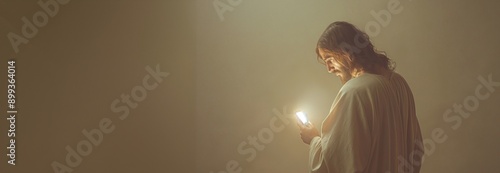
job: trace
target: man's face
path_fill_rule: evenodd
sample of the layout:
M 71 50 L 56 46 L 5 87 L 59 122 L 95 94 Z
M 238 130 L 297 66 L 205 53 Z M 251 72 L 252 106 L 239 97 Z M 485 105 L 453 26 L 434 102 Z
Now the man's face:
M 318 51 L 322 60 L 327 68 L 327 71 L 330 73 L 334 74 L 339 77 L 342 83 L 343 84 L 344 84 L 353 77 L 348 69 L 348 68 L 339 63 L 334 57 L 339 55 L 335 55 L 329 51 L 323 49 L 319 49 Z

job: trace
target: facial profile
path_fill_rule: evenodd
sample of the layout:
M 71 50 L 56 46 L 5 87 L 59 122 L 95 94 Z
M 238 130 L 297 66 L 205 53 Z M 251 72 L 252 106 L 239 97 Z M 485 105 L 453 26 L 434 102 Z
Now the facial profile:
M 327 68 L 327 71 L 332 74 L 335 74 L 340 79 L 342 84 L 344 84 L 349 80 L 352 78 L 351 72 L 348 67 L 338 61 L 335 57 L 336 56 L 342 56 L 333 53 L 327 50 L 319 48 L 318 51 L 320 57 L 324 63 Z

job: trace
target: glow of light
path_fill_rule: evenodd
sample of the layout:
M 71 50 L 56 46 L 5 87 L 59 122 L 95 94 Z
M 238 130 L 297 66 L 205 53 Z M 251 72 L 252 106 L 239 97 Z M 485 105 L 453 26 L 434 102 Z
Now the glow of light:
M 297 112 L 296 113 L 296 114 L 300 121 L 304 124 L 306 124 L 308 121 L 305 113 L 301 111 Z

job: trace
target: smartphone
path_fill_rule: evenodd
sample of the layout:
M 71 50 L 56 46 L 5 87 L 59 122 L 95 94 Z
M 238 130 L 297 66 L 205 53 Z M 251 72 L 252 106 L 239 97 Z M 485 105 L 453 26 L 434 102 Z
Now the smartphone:
M 296 115 L 299 120 L 300 120 L 303 125 L 307 125 L 309 122 L 307 118 L 305 113 L 301 111 L 297 112 L 296 111 Z

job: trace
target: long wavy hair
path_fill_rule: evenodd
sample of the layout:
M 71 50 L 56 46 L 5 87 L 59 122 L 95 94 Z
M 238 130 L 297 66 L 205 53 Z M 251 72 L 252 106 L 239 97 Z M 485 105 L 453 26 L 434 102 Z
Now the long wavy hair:
M 375 63 L 389 70 L 394 70 L 395 66 L 394 62 L 386 56 L 385 52 L 376 50 L 371 42 L 368 35 L 351 24 L 343 21 L 338 21 L 330 24 L 319 38 L 316 49 L 317 57 L 323 62 L 319 53 L 319 49 L 327 51 L 335 55 L 334 59 L 347 68 L 352 71 L 361 69 L 368 72 L 375 72 Z

